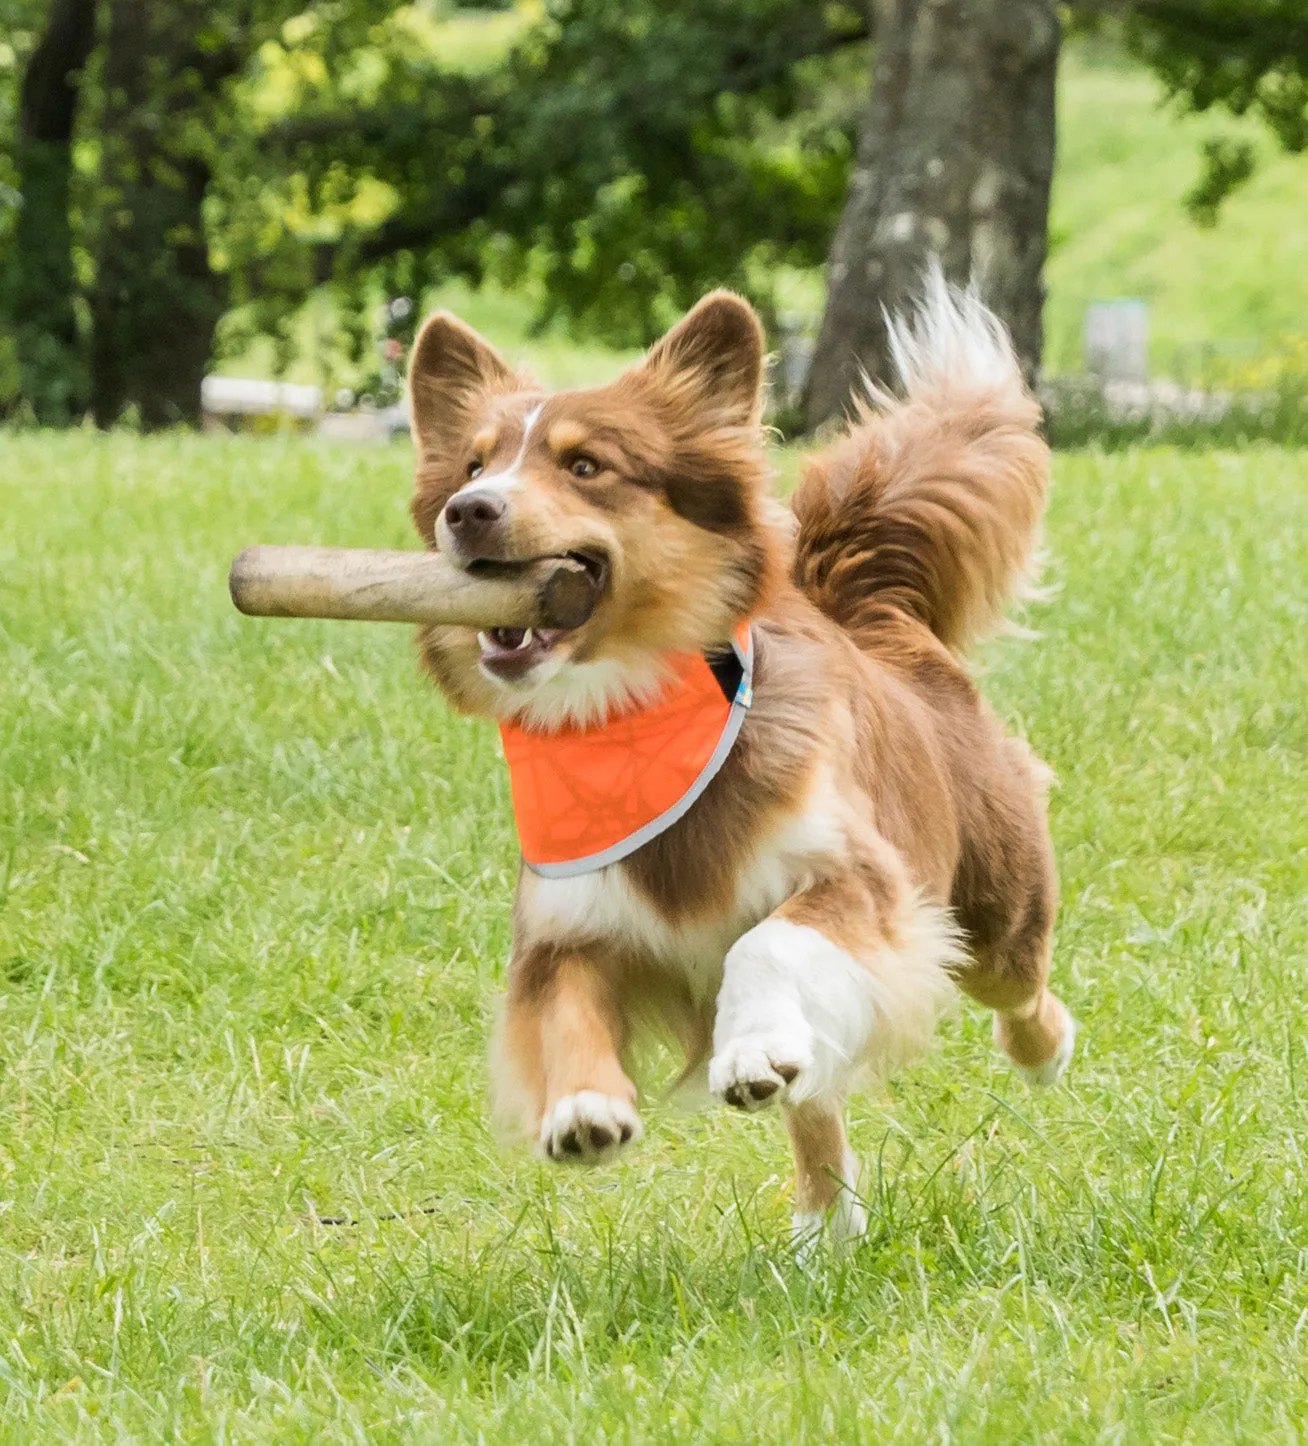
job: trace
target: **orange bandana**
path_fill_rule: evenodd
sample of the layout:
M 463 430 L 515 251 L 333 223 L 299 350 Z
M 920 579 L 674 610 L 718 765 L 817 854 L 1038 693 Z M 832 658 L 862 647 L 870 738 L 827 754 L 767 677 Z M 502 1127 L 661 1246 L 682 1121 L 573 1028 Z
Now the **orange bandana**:
M 752 701 L 753 645 L 749 625 L 744 623 L 723 662 L 732 675 L 727 683 L 704 656 L 690 655 L 675 659 L 676 676 L 657 701 L 591 728 L 566 727 L 552 732 L 531 732 L 512 723 L 501 723 L 502 742 L 509 769 L 514 813 L 524 860 L 537 873 L 551 878 L 592 872 L 622 859 L 670 827 L 687 812 L 725 762 Z

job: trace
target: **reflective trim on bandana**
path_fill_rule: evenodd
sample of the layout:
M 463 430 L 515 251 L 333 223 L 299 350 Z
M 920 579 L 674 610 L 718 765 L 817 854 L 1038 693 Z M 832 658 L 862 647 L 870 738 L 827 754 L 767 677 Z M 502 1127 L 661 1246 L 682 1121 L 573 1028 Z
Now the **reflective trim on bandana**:
M 514 811 L 524 860 L 533 871 L 545 877 L 566 877 L 598 870 L 632 854 L 684 816 L 725 763 L 752 702 L 754 653 L 752 633 L 745 623 L 731 645 L 742 672 L 733 698 L 728 698 L 707 659 L 698 655 L 678 660 L 676 679 L 654 703 L 592 728 L 534 732 L 510 723 L 501 724 L 501 737 L 509 770 Z

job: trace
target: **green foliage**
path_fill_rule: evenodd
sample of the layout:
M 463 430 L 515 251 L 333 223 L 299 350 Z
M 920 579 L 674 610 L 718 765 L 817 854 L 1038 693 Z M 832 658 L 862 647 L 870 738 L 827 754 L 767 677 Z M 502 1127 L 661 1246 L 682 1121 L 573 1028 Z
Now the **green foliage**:
M 1308 147 L 1308 17 L 1302 0 L 1136 0 L 1130 5 L 1126 32 L 1135 49 L 1158 74 L 1171 96 L 1191 110 L 1205 111 L 1219 106 L 1237 115 L 1251 114 L 1266 124 L 1284 148 L 1295 153 Z
M 441 54 L 439 38 L 414 47 L 410 30 L 381 35 L 368 90 L 323 88 L 293 105 L 270 127 L 268 142 L 284 147 L 289 171 L 310 177 L 310 211 L 338 279 L 377 274 L 379 258 L 402 255 L 408 277 L 384 282 L 392 292 L 455 275 L 477 285 L 488 278 L 536 298 L 538 325 L 557 321 L 600 340 L 623 345 L 648 342 L 675 313 L 711 284 L 736 284 L 771 312 L 788 270 L 822 262 L 843 200 L 866 71 L 862 15 L 770 0 L 763 10 L 742 0 L 714 0 L 713 4 L 561 0 L 515 41 L 501 66 L 470 71 Z M 1216 78 L 1217 51 L 1185 36 L 1164 5 L 1134 5 L 1117 32 L 1156 68 L 1172 97 L 1189 107 L 1222 105 L 1270 119 L 1270 101 L 1245 104 L 1230 75 L 1263 73 L 1294 36 L 1284 26 L 1267 49 L 1262 0 L 1226 5 L 1224 82 Z M 1211 173 L 1193 192 L 1196 211 L 1207 218 L 1243 175 L 1247 137 L 1213 139 Z M 375 220 L 340 215 L 340 201 L 365 179 L 390 188 L 385 214 Z M 1211 28 L 1220 7 L 1201 7 L 1197 18 Z M 1175 230 L 1175 210 L 1156 219 L 1163 232 Z M 1063 145 L 1077 143 L 1064 126 Z
M 100 425 L 110 424 L 133 402 L 147 427 L 199 419 L 200 381 L 211 361 L 215 329 L 231 298 L 226 274 L 214 267 L 211 252 L 213 179 L 247 163 L 254 148 L 250 114 L 239 102 L 240 84 L 258 52 L 292 25 L 331 32 L 322 49 L 329 58 L 354 55 L 376 21 L 394 7 L 375 0 L 330 1 L 307 13 L 296 0 L 214 5 L 204 0 L 179 0 L 162 7 L 145 0 L 113 0 L 104 45 L 104 83 L 93 125 L 101 137 L 93 323 L 93 409 Z
M 8 120 L 0 147 L 0 198 L 17 206 L 0 205 L 0 377 L 5 355 L 16 345 L 22 356 L 24 400 L 44 422 L 66 419 L 84 406 L 88 370 L 91 407 L 100 423 L 110 424 L 131 408 L 146 427 L 198 419 L 200 379 L 210 362 L 215 324 L 229 302 L 226 276 L 211 264 L 213 177 L 246 162 L 253 147 L 252 119 L 238 101 L 239 84 L 258 52 L 292 20 L 331 29 L 330 55 L 356 52 L 377 20 L 395 9 L 393 0 L 330 0 L 307 13 L 297 0 L 261 0 L 226 4 L 116 0 L 101 7 L 90 64 L 70 67 L 80 78 L 76 96 L 77 144 L 21 143 L 16 108 L 20 85 L 48 21 L 58 36 L 51 7 L 26 0 L 3 0 L 0 52 L 0 119 Z M 56 77 L 69 69 L 58 45 L 49 52 Z M 80 153 L 86 173 L 70 186 L 74 156 Z M 85 307 L 80 307 L 75 269 L 86 285 Z
M 1210 229 L 1217 224 L 1219 210 L 1225 199 L 1253 176 L 1256 164 L 1256 154 L 1253 144 L 1247 140 L 1219 137 L 1207 139 L 1203 148 L 1203 173 L 1184 199 L 1185 206 L 1195 223 Z
M 1222 112 L 1259 121 L 1285 150 L 1295 154 L 1308 148 L 1308 14 L 1302 0 L 1087 0 L 1074 11 L 1074 25 L 1095 29 L 1107 22 L 1115 35 L 1156 73 L 1174 107 L 1188 113 Z M 1187 208 L 1200 224 L 1213 225 L 1224 198 L 1253 174 L 1256 157 L 1251 145 L 1218 136 L 1204 142 L 1205 176 L 1187 199 Z
M 1225 133 L 1263 146 L 1262 162 L 1250 183 L 1229 200 L 1215 229 L 1199 229 L 1185 219 L 1182 199 L 1195 180 L 1198 153 L 1209 124 L 1202 117 L 1174 115 L 1159 107 L 1159 88 L 1154 75 L 1118 50 L 1076 41 L 1066 47 L 1060 67 L 1059 130 L 1045 314 L 1047 370 L 1056 375 L 1081 369 L 1084 310 L 1091 301 L 1117 296 L 1143 296 L 1150 306 L 1151 364 L 1155 372 L 1197 386 L 1226 388 L 1232 380 L 1213 374 L 1212 353 L 1250 359 L 1281 336 L 1301 332 L 1308 312 L 1308 269 L 1302 265 L 1301 215 L 1308 176 L 1304 160 L 1272 149 L 1252 119 L 1226 121 Z M 451 307 L 551 383 L 561 386 L 588 384 L 612 374 L 631 354 L 608 352 L 593 341 L 569 346 L 562 322 L 548 329 L 532 328 L 539 304 L 529 291 L 447 281 L 422 294 L 423 308 Z M 340 341 L 341 317 L 328 287 L 292 317 L 287 355 L 290 379 L 329 387 L 357 383 L 357 370 Z M 268 333 L 247 332 L 243 340 L 233 326 L 222 368 L 234 375 L 273 376 L 278 360 Z M 815 269 L 774 275 L 784 311 L 816 316 L 824 300 L 821 272 Z M 369 343 L 382 293 L 381 283 L 359 305 Z M 824 99 L 832 111 L 857 89 L 857 78 L 843 78 Z M 863 60 L 853 46 L 839 58 L 856 70 Z M 1239 387 L 1260 391 L 1270 380 L 1243 378 Z M 231 314 L 233 323 L 248 320 L 242 310 Z
M 0 0 L 0 420 L 17 407 L 22 380 L 19 346 L 19 309 L 21 284 L 16 263 L 16 241 L 21 223 L 24 197 L 18 159 L 19 92 L 23 66 L 35 40 L 33 28 L 39 24 L 44 7 L 40 0 Z M 58 342 L 36 334 L 37 353 L 33 358 L 32 374 L 47 381 L 57 411 L 71 389 L 70 380 L 57 358 Z
M 15 281 L 12 262 L 12 242 L 21 200 L 11 146 L 0 139 L 0 417 L 4 416 L 16 402 L 19 382 L 18 352 L 13 319 L 13 289 Z M 16 125 L 16 76 L 18 57 L 9 39 L 0 39 L 0 138 L 11 135 Z M 9 28 L 0 22 L 0 38 L 10 35 Z M 0 8 L 0 17 L 8 13 Z
M 843 200 L 867 69 L 865 7 L 791 0 L 558 0 L 490 14 L 384 0 L 267 0 L 201 6 L 185 1 L 152 9 L 159 34 L 193 14 L 185 42 L 138 45 L 147 74 L 122 115 L 106 100 L 104 46 L 86 73 L 70 226 L 78 282 L 68 302 L 86 344 L 89 320 L 104 345 L 83 347 L 118 382 L 138 370 L 171 381 L 209 365 L 213 313 L 235 306 L 242 330 L 270 338 L 280 364 L 293 355 L 294 310 L 325 280 L 333 281 L 344 344 L 360 359 L 371 345 L 369 317 L 383 296 L 420 294 L 451 280 L 515 290 L 532 300 L 537 328 L 568 328 L 614 346 L 646 343 L 709 285 L 736 285 L 774 313 L 794 275 L 821 266 Z M 1304 34 L 1296 0 L 1096 0 L 1182 109 L 1224 108 L 1268 125 L 1285 147 L 1302 145 Z M 0 411 L 14 374 L 14 102 L 21 70 L 48 7 L 39 0 L 0 0 L 0 374 Z M 1211 136 L 1207 172 L 1190 193 L 1193 212 L 1206 222 L 1250 169 L 1248 137 Z M 169 334 L 201 354 L 169 365 Z M 115 0 L 101 9 L 108 20 L 141 0 Z M 107 418 L 131 398 L 123 394 L 100 407 Z
M 494 729 L 450 715 L 420 678 L 408 629 L 239 618 L 225 595 L 227 559 L 253 539 L 408 546 L 409 449 L 78 436 L 0 438 L 0 1378 L 0 1437 L 14 1441 L 797 1442 L 1268 1443 L 1301 1437 L 1308 1396 L 1301 1366 L 1308 1277 L 1303 1097 L 1308 1033 L 1308 827 L 1303 808 L 1308 509 L 1303 452 L 1060 456 L 1048 537 L 1058 595 L 1032 617 L 1039 641 L 999 643 L 986 657 L 985 693 L 1056 769 L 1053 817 L 1064 889 L 1054 972 L 1083 1029 L 1066 1085 L 1028 1093 L 990 1045 L 988 1018 L 969 1006 L 945 1024 L 937 1051 L 851 1111 L 873 1225 L 864 1248 L 804 1271 L 788 1246 L 787 1148 L 777 1120 L 652 1102 L 646 1138 L 625 1164 L 594 1174 L 550 1171 L 497 1143 L 486 1120 L 484 1052 L 507 944 L 516 855 Z
M 368 176 L 390 186 L 395 206 L 381 226 L 343 234 L 333 251 L 338 275 L 348 275 L 384 255 L 406 253 L 427 281 L 447 275 L 528 287 L 542 299 L 541 324 L 560 317 L 608 343 L 650 341 L 672 317 L 712 284 L 740 285 L 766 306 L 777 267 L 822 260 L 843 193 L 852 143 L 848 121 L 815 100 L 829 72 L 811 58 L 841 47 L 866 29 L 858 13 L 839 6 L 813 7 L 790 0 L 559 0 L 517 42 L 500 68 L 480 75 L 450 69 L 437 53 L 396 42 L 378 54 L 370 104 L 349 91 L 326 91 L 271 128 L 267 141 L 308 177 L 311 209 L 325 215 L 345 178 Z

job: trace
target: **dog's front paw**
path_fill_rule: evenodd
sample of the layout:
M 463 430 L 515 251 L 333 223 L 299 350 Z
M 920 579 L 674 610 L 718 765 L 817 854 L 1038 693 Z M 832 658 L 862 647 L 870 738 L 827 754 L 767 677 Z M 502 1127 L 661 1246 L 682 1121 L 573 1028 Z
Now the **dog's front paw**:
M 719 1049 L 710 1062 L 708 1072 L 708 1088 L 730 1105 L 748 1111 L 761 1109 L 781 1098 L 812 1062 L 810 1049 L 798 1042 L 778 1036 L 749 1036 L 730 1042 Z
M 613 1158 L 623 1146 L 639 1138 L 643 1132 L 640 1119 L 634 1107 L 627 1101 L 592 1090 L 584 1090 L 561 1098 L 548 1108 L 542 1121 L 539 1139 L 542 1152 L 554 1162 L 591 1165 L 605 1162 Z

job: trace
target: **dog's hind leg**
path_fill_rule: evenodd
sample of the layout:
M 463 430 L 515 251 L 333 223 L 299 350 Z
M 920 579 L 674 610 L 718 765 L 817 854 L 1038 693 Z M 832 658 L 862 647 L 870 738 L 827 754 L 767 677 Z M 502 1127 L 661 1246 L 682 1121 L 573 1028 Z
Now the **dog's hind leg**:
M 1034 1086 L 1047 1086 L 1057 1083 L 1064 1073 L 1074 1054 L 1076 1029 L 1075 1020 L 1064 1004 L 1046 988 L 1025 1006 L 1015 1010 L 997 1011 L 994 1018 L 994 1038 L 1029 1083 Z
M 980 952 L 976 962 L 957 977 L 962 990 L 994 1010 L 994 1038 L 1028 1083 L 1037 1086 L 1054 1085 L 1061 1077 L 1071 1060 L 1075 1045 L 1075 1021 L 1069 1010 L 1048 987 L 1052 948 L 1052 932 L 1046 932 L 1038 937 L 1022 936 Z
M 796 1174 L 793 1226 L 796 1239 L 801 1248 L 809 1248 L 826 1226 L 834 1240 L 844 1242 L 861 1237 L 866 1231 L 868 1216 L 858 1196 L 859 1164 L 848 1147 L 840 1105 L 834 1102 L 812 1101 L 797 1105 L 783 1104 L 782 1109 L 795 1160 Z
M 1051 774 L 1022 740 L 1011 738 L 1004 743 L 1013 772 L 1010 789 L 992 813 L 990 833 L 978 837 L 966 862 L 952 903 L 971 946 L 971 958 L 956 975 L 959 986 L 972 997 L 995 1011 L 993 1036 L 1030 1085 L 1052 1085 L 1062 1076 L 1074 1052 L 1075 1024 L 1072 1015 L 1048 987 L 1058 893 L 1054 856 L 1045 816 L 1045 792 Z
M 1072 1058 L 1075 1042 L 1075 1020 L 1048 985 L 1052 957 L 1054 896 L 1051 885 L 1034 889 L 1032 897 L 1019 912 L 1019 919 L 1002 932 L 988 928 L 967 967 L 957 974 L 958 985 L 969 995 L 994 1011 L 994 1038 L 1028 1083 L 1038 1086 L 1056 1084 Z

